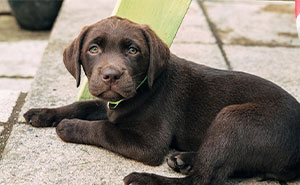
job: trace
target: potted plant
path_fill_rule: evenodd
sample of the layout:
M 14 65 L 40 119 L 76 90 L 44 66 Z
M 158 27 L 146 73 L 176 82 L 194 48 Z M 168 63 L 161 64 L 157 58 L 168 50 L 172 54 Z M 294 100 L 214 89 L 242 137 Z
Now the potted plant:
M 18 23 L 22 28 L 32 30 L 47 30 L 51 29 L 52 26 L 58 13 L 61 6 L 63 0 L 8 0 L 9 4 L 16 19 Z

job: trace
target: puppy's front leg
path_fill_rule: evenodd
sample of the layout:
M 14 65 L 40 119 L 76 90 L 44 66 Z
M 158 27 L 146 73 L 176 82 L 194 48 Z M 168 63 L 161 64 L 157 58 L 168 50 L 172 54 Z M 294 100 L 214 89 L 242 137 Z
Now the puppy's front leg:
M 140 130 L 125 128 L 126 127 L 121 128 L 121 127 L 108 121 L 103 120 L 97 121 L 88 121 L 76 119 L 64 119 L 57 125 L 56 131 L 59 137 L 63 140 L 67 142 L 94 145 L 102 147 L 111 151 L 119 154 L 125 157 L 133 159 L 144 163 L 152 166 L 159 165 L 163 162 L 164 158 L 168 151 L 168 143 L 170 140 L 167 133 L 162 136 L 155 133 L 146 133 Z M 157 135 L 157 137 L 153 137 L 152 135 Z
M 76 118 L 88 120 L 96 120 L 107 119 L 106 116 L 106 111 L 105 104 L 101 102 L 98 100 L 91 100 L 93 101 L 88 101 L 76 102 L 72 104 L 66 106 L 55 108 L 37 108 L 31 109 L 28 111 L 23 115 L 27 123 L 31 124 L 32 126 L 39 127 L 44 127 L 57 126 L 57 125 L 61 120 L 65 119 L 69 119 Z

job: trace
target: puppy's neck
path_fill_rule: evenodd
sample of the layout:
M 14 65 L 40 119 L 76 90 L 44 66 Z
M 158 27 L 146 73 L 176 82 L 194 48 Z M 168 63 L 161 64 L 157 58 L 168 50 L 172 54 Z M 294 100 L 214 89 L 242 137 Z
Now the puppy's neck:
M 146 82 L 142 84 L 139 88 L 137 94 L 133 97 L 129 99 L 123 101 L 118 105 L 116 109 L 111 109 L 107 108 L 107 116 L 110 122 L 115 123 L 126 122 L 126 120 L 133 120 L 133 118 L 137 118 L 141 110 L 142 112 L 147 111 L 147 110 L 150 105 L 151 107 L 152 96 L 158 93 L 158 92 L 164 85 L 165 80 L 166 76 L 166 72 L 164 70 L 155 80 L 154 84 L 150 89 Z
M 127 100 L 124 98 L 118 101 L 112 102 L 113 101 L 108 101 L 107 104 L 107 108 L 111 110 L 115 110 L 118 106 L 119 104 Z M 136 88 L 136 91 L 138 91 L 141 86 L 147 81 L 148 77 L 146 76 L 142 81 Z

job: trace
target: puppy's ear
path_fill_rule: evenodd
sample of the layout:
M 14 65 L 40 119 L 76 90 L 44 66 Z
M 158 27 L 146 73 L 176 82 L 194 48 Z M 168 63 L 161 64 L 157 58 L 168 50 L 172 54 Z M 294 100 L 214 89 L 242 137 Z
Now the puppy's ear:
M 74 40 L 69 47 L 68 47 L 64 50 L 63 57 L 63 61 L 65 66 L 70 73 L 76 80 L 77 88 L 80 84 L 81 68 L 81 66 L 80 55 L 82 47 L 82 45 L 85 35 L 86 35 L 89 28 L 88 26 L 84 27 L 79 35 Z
M 168 61 L 170 56 L 170 52 L 168 47 L 155 33 L 150 27 L 146 25 L 142 25 L 142 29 L 147 42 L 149 53 L 149 65 L 147 74 L 148 76 L 148 84 L 150 88 L 151 88 L 154 82 L 154 81 L 161 73 L 166 67 Z

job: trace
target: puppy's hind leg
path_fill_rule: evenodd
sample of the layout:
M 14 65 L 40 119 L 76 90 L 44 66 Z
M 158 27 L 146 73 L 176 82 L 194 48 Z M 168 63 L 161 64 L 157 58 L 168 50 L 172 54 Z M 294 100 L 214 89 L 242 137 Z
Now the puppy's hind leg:
M 282 143 L 292 143 L 293 138 L 293 134 L 285 134 L 291 132 L 289 123 L 285 122 L 285 118 L 278 114 L 278 108 L 274 109 L 269 105 L 252 103 L 237 105 L 233 105 L 223 108 L 216 117 L 209 128 L 202 144 L 199 149 L 191 175 L 187 177 L 191 179 L 189 184 L 210 185 L 218 185 L 225 184 L 227 180 L 234 172 L 239 171 L 281 174 L 274 179 L 282 182 L 294 178 L 293 173 L 281 173 L 290 167 L 288 164 L 293 156 L 296 146 L 285 145 Z
M 208 140 L 203 146 L 203 150 L 201 149 L 192 157 L 195 157 L 194 161 L 195 161 L 193 169 L 190 171 L 188 176 L 183 178 L 173 178 L 165 177 L 153 174 L 143 173 L 134 173 L 130 174 L 124 178 L 124 184 L 127 185 L 223 185 L 226 181 L 228 176 L 232 173 L 234 168 L 232 167 L 230 162 L 227 161 L 227 158 L 221 156 L 228 151 L 225 151 L 230 148 L 223 147 L 216 141 Z M 178 153 L 170 157 L 177 157 L 183 153 Z M 186 153 L 188 155 L 192 153 Z M 186 156 L 181 156 L 182 158 Z
M 247 103 L 248 104 L 233 105 L 223 108 L 218 114 L 210 126 L 202 143 L 194 159 L 192 170 L 186 178 L 171 178 L 159 176 L 154 174 L 140 173 L 133 173 L 124 178 L 125 185 L 176 185 L 225 185 L 229 178 L 235 171 L 242 170 L 255 170 L 259 171 L 266 168 L 275 171 L 284 166 L 289 158 L 286 153 L 286 148 L 283 148 L 281 143 L 276 141 L 276 137 L 278 137 L 279 132 L 285 132 L 280 130 L 276 132 L 273 130 L 274 126 L 274 120 L 278 120 L 272 109 L 261 104 Z M 283 160 L 282 164 L 278 164 L 279 160 Z
M 236 162 L 240 158 L 231 155 L 235 152 L 235 148 L 236 142 L 232 141 L 230 137 L 228 137 L 229 132 L 217 132 L 213 133 L 208 133 L 203 143 L 200 147 L 194 160 L 194 166 L 192 171 L 189 176 L 186 177 L 186 181 L 193 185 L 223 185 L 228 179 L 228 177 L 232 175 L 237 165 Z
M 273 143 L 268 143 L 269 139 L 264 137 L 271 137 L 266 135 L 269 130 L 265 128 L 269 126 L 265 119 L 266 116 L 262 113 L 265 108 L 262 104 L 247 103 L 245 104 L 237 105 L 233 105 L 223 108 L 218 114 L 207 131 L 204 140 L 197 153 L 195 160 L 193 169 L 190 175 L 185 178 L 187 182 L 193 185 L 222 185 L 226 183 L 231 175 L 237 170 L 258 169 L 262 166 L 264 166 L 263 162 L 268 160 L 263 157 L 265 156 L 269 158 L 268 154 L 270 153 L 261 154 L 261 148 L 273 146 Z M 260 142 L 266 138 L 267 142 Z

